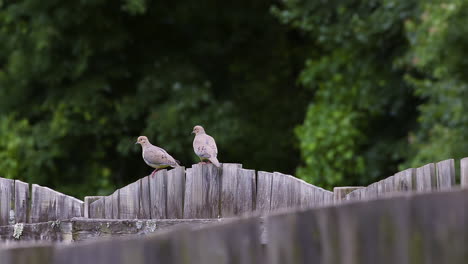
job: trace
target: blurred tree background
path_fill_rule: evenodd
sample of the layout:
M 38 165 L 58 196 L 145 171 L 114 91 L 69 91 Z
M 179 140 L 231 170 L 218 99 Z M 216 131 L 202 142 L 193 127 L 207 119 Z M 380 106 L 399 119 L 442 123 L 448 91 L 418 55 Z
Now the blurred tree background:
M 22 1 L 0 0 L 0 176 L 38 183 L 75 196 L 106 194 L 151 172 L 141 159 L 141 147 L 133 145 L 138 135 L 147 135 L 154 144 L 164 148 L 188 167 L 197 160 L 191 148 L 193 125 L 200 124 L 217 140 L 220 161 L 242 163 L 245 168 L 289 173 L 324 187 L 366 184 L 391 175 L 401 168 L 449 158 L 468 156 L 468 114 L 468 77 L 464 73 L 468 60 L 463 54 L 468 40 L 468 0 L 359 1 L 355 0 L 339 1 L 270 0 L 226 2 L 124 0 L 119 2 L 102 0 L 65 2 L 54 0 L 34 0 Z

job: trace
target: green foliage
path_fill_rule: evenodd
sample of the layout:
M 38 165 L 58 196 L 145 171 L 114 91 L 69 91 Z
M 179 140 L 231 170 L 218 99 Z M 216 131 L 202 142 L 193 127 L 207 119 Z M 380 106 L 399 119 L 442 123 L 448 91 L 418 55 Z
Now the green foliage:
M 414 134 L 411 156 L 408 157 L 408 165 L 418 166 L 425 163 L 450 158 L 460 158 L 467 156 L 468 140 L 468 78 L 464 71 L 468 65 L 468 59 L 464 55 L 468 41 L 468 30 L 466 26 L 468 22 L 468 2 L 459 0 L 443 1 L 421 1 L 421 7 L 420 12 L 416 18 L 406 22 L 407 34 L 412 43 L 412 47 L 405 57 L 405 62 L 414 69 L 414 73 L 407 76 L 408 81 L 412 84 L 417 95 L 426 100 L 419 106 L 420 114 L 419 121 L 420 127 Z
M 327 187 L 350 184 L 366 184 L 393 172 L 404 155 L 401 145 L 405 142 L 408 129 L 416 120 L 415 99 L 404 79 L 405 70 L 395 64 L 395 60 L 404 54 L 408 47 L 403 29 L 404 22 L 414 11 L 414 1 L 401 2 L 391 1 L 314 1 L 287 0 L 281 9 L 276 7 L 271 10 L 283 22 L 300 29 L 318 44 L 317 52 L 309 57 L 299 80 L 306 88 L 316 91 L 313 102 L 309 107 L 304 123 L 297 130 L 304 166 L 298 167 L 297 176 Z
M 293 84 L 302 62 L 303 43 L 290 40 L 291 30 L 281 25 L 269 13 L 270 1 L 226 3 L 222 10 L 214 0 L 204 3 L 131 0 L 116 2 L 103 0 L 66 2 L 53 0 L 33 0 L 29 1 L 4 1 L 0 9 L 0 175 L 46 185 L 75 196 L 105 194 L 152 171 L 142 161 L 139 146 L 133 145 L 138 135 L 147 135 L 153 143 L 164 148 L 187 166 L 197 160 L 191 145 L 193 137 L 190 133 L 194 125 L 201 124 L 217 139 L 220 162 L 241 162 L 248 168 L 293 172 L 299 159 L 299 154 L 295 147 L 294 128 L 303 118 L 310 94 Z M 288 97 L 296 100 L 283 100 Z

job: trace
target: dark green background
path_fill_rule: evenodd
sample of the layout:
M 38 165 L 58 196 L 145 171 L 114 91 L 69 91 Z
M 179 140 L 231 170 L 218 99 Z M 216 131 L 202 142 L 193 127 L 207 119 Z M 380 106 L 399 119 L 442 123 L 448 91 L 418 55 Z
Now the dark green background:
M 468 1 L 456 0 L 443 1 L 311 1 L 289 0 L 279 2 L 266 0 L 225 2 L 213 1 L 155 1 L 133 0 L 120 1 L 94 0 L 69 1 L 47 0 L 12 1 L 0 0 L 0 176 L 42 184 L 75 196 L 106 194 L 151 172 L 141 159 L 140 148 L 134 145 L 137 136 L 146 134 L 154 144 L 164 148 L 187 167 L 197 160 L 191 148 L 193 125 L 200 124 L 217 140 L 220 161 L 242 163 L 245 168 L 290 173 L 322 187 L 366 184 L 391 175 L 399 169 L 449 158 L 468 156 L 468 84 L 466 47 L 468 43 Z

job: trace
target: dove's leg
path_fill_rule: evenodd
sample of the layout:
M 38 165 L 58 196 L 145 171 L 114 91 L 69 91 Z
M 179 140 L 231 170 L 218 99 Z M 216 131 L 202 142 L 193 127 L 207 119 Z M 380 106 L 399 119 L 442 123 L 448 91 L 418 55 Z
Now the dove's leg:
M 150 177 L 152 177 L 156 172 L 160 170 L 161 169 L 156 169 L 151 173 Z

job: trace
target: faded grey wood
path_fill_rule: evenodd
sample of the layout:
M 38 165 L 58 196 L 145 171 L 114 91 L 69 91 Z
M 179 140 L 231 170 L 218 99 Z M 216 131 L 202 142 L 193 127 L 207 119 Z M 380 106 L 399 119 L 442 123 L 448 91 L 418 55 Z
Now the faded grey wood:
M 301 180 L 299 184 L 300 186 L 300 199 L 301 197 L 300 203 L 300 207 L 303 208 L 309 208 L 313 207 L 317 205 L 315 201 L 315 193 L 318 189 L 317 187 L 307 183 L 306 182 Z
M 436 163 L 437 173 L 437 186 L 439 190 L 449 189 L 453 186 L 455 185 L 455 167 L 453 158 L 448 160 L 446 160 Z
M 185 193 L 185 167 L 176 167 L 168 172 L 167 183 L 167 219 L 179 219 L 183 218 L 184 197 Z
M 237 189 L 239 178 L 239 170 L 242 166 L 241 164 L 237 164 L 223 163 L 222 167 L 222 171 L 221 202 L 221 217 L 227 217 L 236 215 L 236 205 Z
M 464 158 L 463 158 L 460 163 L 461 167 L 461 186 L 464 188 L 468 187 L 468 157 Z
M 119 211 L 120 205 L 120 190 L 121 189 L 117 190 L 111 195 L 112 211 L 112 219 L 120 219 L 120 209 Z
M 395 176 L 391 176 L 385 179 L 384 180 L 384 192 L 382 193 L 387 194 L 392 193 L 396 191 L 397 190 Z
M 255 171 L 242 169 L 240 164 L 231 164 L 223 163 L 222 176 L 221 199 L 221 216 L 225 217 L 241 215 L 254 210 L 254 202 L 256 194 Z
M 355 201 L 360 200 L 361 193 L 364 188 L 363 186 L 363 188 L 359 188 L 355 190 L 350 192 L 350 193 L 345 196 L 345 199 L 348 200 Z
M 327 190 L 323 190 L 323 205 L 325 206 L 333 204 L 333 192 Z
M 315 204 L 316 206 L 320 206 L 323 205 L 324 193 L 323 195 L 324 190 L 323 188 L 317 187 L 314 193 L 314 198 Z
M 108 196 L 106 196 L 103 198 L 104 208 L 104 219 L 110 219 L 114 218 L 113 215 L 113 198 L 112 200 L 113 194 L 112 194 Z M 116 219 L 118 218 L 117 216 Z M 94 218 L 93 216 L 92 218 Z
M 130 184 L 124 187 L 119 190 L 119 219 L 138 219 L 140 200 L 141 186 L 139 181 L 135 182 Z
M 177 226 L 185 226 L 193 228 L 198 228 L 207 225 L 227 221 L 224 219 L 145 219 L 134 219 L 130 220 L 116 219 L 95 219 L 75 218 L 71 220 L 73 228 L 73 241 L 83 241 L 101 238 L 105 238 L 132 235 L 139 235 L 148 234 L 168 229 L 170 230 Z
M 10 211 L 14 208 L 14 180 L 8 179 L 0 178 L 0 225 L 8 225 L 10 221 Z M 14 221 L 14 218 L 11 220 Z
M 91 218 L 89 212 L 90 204 L 97 200 L 102 199 L 104 200 L 104 196 L 86 196 L 84 199 L 84 217 L 87 218 Z M 105 209 L 102 210 L 105 211 Z
M 399 172 L 394 175 L 394 183 L 397 191 L 410 191 L 415 189 L 415 183 L 414 185 L 416 174 L 416 170 L 412 168 L 410 168 L 403 171 Z
M 256 211 L 260 212 L 261 213 L 266 213 L 270 211 L 271 209 L 271 199 L 272 185 L 273 173 L 272 173 L 260 171 L 257 174 L 257 183 L 256 206 Z
M 220 214 L 220 202 L 221 180 L 220 170 L 212 164 L 194 164 L 191 169 L 187 169 L 186 174 L 186 184 L 184 210 L 184 218 L 217 218 Z
M 138 181 L 140 185 L 140 190 L 141 190 L 140 194 L 139 203 L 139 208 L 138 219 L 151 219 L 151 206 L 150 191 L 150 187 L 149 176 L 146 176 Z
M 377 198 L 378 194 L 377 188 L 377 184 L 375 183 L 372 184 L 368 186 L 364 189 L 365 191 L 364 190 L 365 195 L 365 199 L 373 199 Z
M 66 242 L 72 241 L 72 223 L 67 220 L 65 221 L 52 221 L 40 223 L 26 224 L 28 223 L 19 223 L 14 225 L 2 226 L 0 228 L 0 240 L 2 243 L 2 245 L 16 243 L 20 242 L 43 241 Z
M 343 200 L 345 200 L 347 195 L 355 190 L 365 188 L 361 186 L 348 186 L 346 187 L 334 187 L 333 190 L 333 197 L 334 203 L 339 203 Z
M 32 184 L 31 209 L 30 219 L 29 223 L 46 222 L 52 220 L 56 220 L 57 215 L 56 214 L 57 210 L 56 205 L 57 207 L 57 192 L 54 191 L 46 187 L 43 187 L 36 184 Z
M 30 199 L 29 188 L 29 184 L 21 181 L 19 180 L 15 180 L 15 223 L 26 223 L 28 218 L 29 204 Z
M 175 247 L 174 252 L 183 252 L 186 254 L 174 254 L 175 259 L 170 263 L 193 263 L 216 264 L 251 264 L 262 263 L 262 250 L 258 234 L 260 233 L 258 219 L 254 218 L 247 218 L 215 225 L 204 227 L 181 236 L 174 243 Z
M 167 216 L 166 210 L 167 210 L 166 206 L 167 204 L 166 200 L 167 196 L 167 180 L 168 174 L 166 169 L 158 171 L 154 174 L 149 176 L 150 196 L 150 203 L 151 219 L 165 219 Z
M 89 218 L 105 218 L 106 214 L 106 210 L 105 199 L 98 199 L 91 203 L 89 206 L 88 212 Z M 89 197 L 85 197 L 85 203 L 87 198 Z
M 272 181 L 271 202 L 271 210 L 276 210 L 282 208 L 296 207 L 300 207 L 300 195 L 301 191 L 300 183 L 298 179 L 292 176 L 284 174 L 278 172 L 274 172 Z
M 72 209 L 71 212 L 72 213 L 69 218 L 74 217 L 83 217 L 84 215 L 84 202 L 76 198 L 71 196 L 67 196 L 67 199 L 71 200 Z
M 53 249 L 54 249 L 52 244 L 45 243 L 37 244 L 30 243 L 27 243 L 16 246 L 12 246 L 0 250 L 0 257 L 2 264 L 37 264 L 52 263 Z
M 436 172 L 434 163 L 430 163 L 430 164 L 425 165 L 416 169 L 416 190 L 419 191 L 428 191 L 435 190 L 437 187 Z

